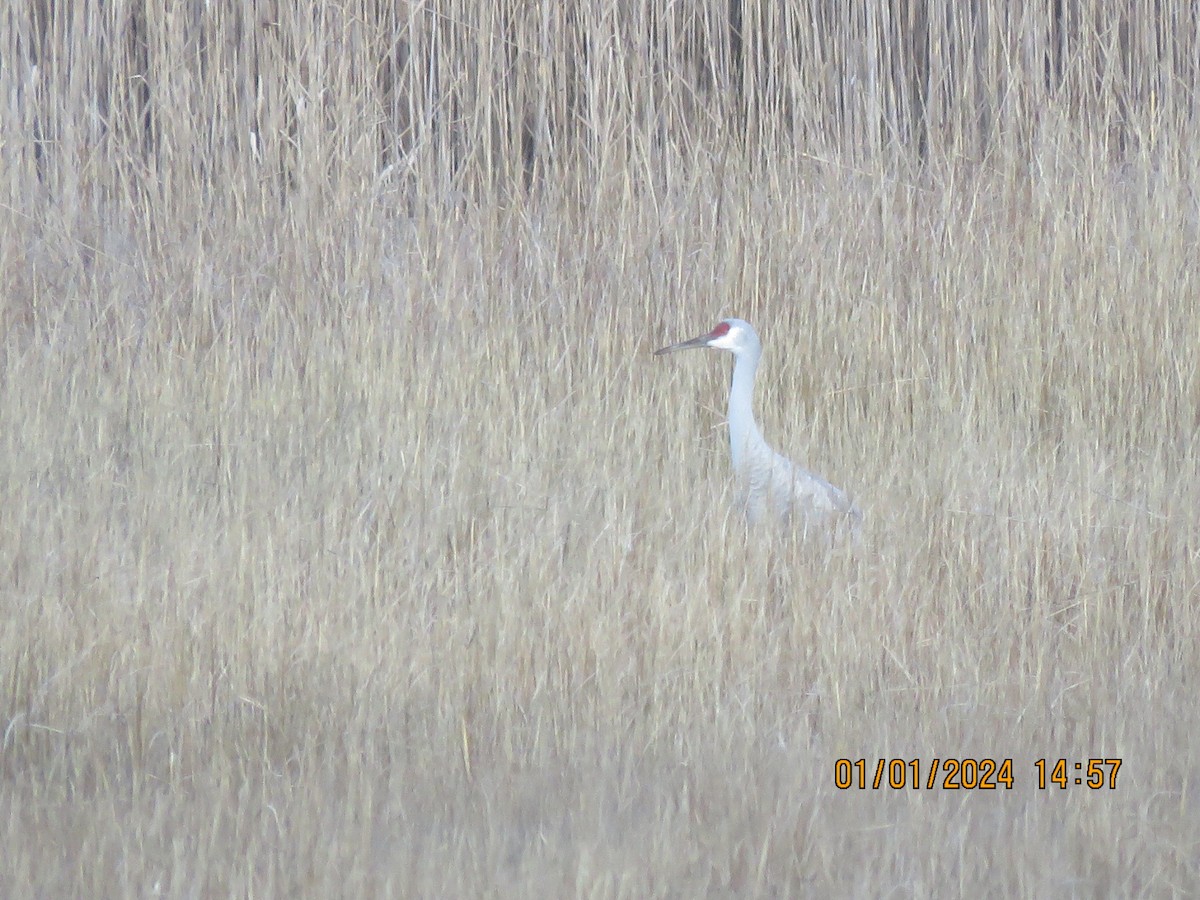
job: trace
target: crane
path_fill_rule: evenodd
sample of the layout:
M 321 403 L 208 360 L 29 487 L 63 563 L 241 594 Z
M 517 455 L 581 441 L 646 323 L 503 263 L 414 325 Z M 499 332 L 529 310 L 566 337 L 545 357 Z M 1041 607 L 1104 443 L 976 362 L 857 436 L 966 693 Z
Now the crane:
M 752 407 L 753 385 L 762 350 L 761 342 L 754 328 L 744 320 L 727 317 L 706 334 L 656 350 L 656 356 L 688 349 L 707 347 L 730 351 L 735 358 L 728 408 L 730 447 L 739 500 L 751 522 L 758 522 L 768 510 L 784 520 L 799 512 L 805 525 L 833 526 L 845 523 L 857 534 L 863 515 L 842 490 L 796 464 L 767 444 L 754 418 Z

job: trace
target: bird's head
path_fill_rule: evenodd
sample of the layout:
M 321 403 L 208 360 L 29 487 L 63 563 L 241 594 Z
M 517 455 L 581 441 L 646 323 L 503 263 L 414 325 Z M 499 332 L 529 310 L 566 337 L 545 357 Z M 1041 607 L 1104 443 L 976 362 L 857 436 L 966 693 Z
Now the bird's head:
M 689 340 L 664 347 L 655 351 L 655 355 L 661 355 L 682 350 L 705 347 L 727 350 L 737 355 L 752 350 L 760 350 L 761 346 L 758 336 L 751 325 L 742 319 L 729 318 L 721 321 L 708 333 Z

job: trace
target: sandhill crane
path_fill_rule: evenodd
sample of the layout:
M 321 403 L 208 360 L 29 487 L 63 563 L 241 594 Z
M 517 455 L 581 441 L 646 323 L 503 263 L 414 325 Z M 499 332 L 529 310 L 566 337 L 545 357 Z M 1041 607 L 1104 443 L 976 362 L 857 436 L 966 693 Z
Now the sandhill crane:
M 731 455 L 738 488 L 738 499 L 751 523 L 757 522 L 768 510 L 785 519 L 798 511 L 805 525 L 833 526 L 845 522 L 856 532 L 863 516 L 844 492 L 819 476 L 804 469 L 771 448 L 764 439 L 752 412 L 752 389 L 762 350 L 761 341 L 752 326 L 743 319 L 729 318 L 721 321 L 707 334 L 656 350 L 655 356 L 687 349 L 707 347 L 731 351 L 735 357 L 728 409 L 728 419 Z

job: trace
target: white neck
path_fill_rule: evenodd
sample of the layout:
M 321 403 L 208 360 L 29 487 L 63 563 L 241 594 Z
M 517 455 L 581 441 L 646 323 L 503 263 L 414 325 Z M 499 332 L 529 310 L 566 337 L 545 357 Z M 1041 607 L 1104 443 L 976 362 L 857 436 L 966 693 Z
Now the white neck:
M 741 464 L 747 448 L 759 445 L 763 440 L 754 419 L 751 400 L 756 371 L 760 354 L 749 352 L 737 354 L 732 379 L 728 411 L 728 420 L 732 461 L 735 473 L 741 471 Z

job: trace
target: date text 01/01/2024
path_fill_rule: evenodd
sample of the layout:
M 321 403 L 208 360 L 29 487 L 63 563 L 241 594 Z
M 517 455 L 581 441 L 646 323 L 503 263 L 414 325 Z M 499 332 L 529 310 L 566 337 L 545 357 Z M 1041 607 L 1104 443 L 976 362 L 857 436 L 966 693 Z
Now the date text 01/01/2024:
M 1013 789 L 1015 782 L 1012 759 L 935 758 L 929 759 L 879 759 L 872 765 L 865 759 L 853 760 L 843 758 L 836 761 L 834 767 L 834 784 L 837 789 L 911 789 L 980 790 Z M 1085 787 L 1094 790 L 1116 788 L 1117 774 L 1122 762 L 1121 758 L 1093 758 L 1077 761 L 1061 759 L 1037 759 L 1033 765 L 1037 786 L 1041 790 L 1056 787 L 1064 790 L 1070 785 Z

